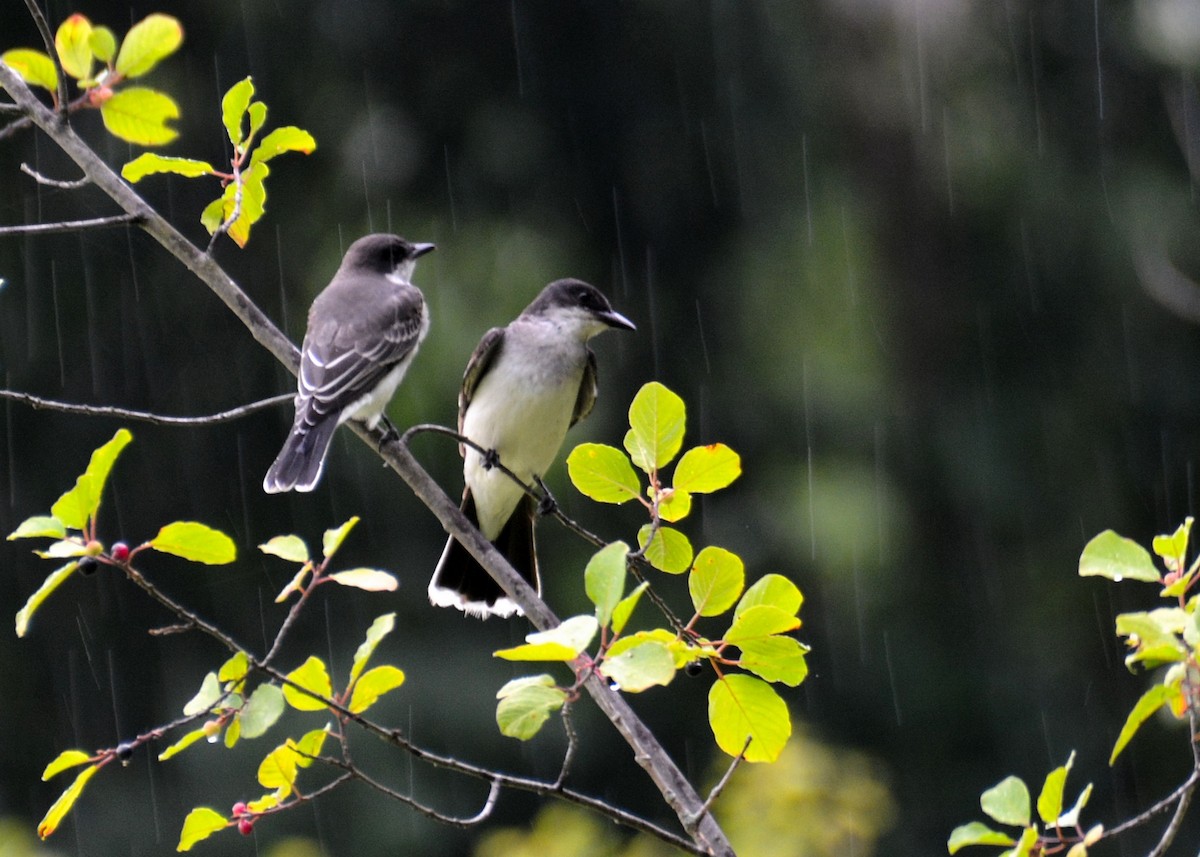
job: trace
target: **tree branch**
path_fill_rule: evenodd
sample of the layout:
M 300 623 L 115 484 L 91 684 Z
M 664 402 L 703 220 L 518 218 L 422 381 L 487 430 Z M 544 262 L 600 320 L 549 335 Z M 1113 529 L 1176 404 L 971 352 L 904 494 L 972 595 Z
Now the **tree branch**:
M 56 72 L 56 99 L 60 119 L 65 119 L 68 101 L 66 77 L 46 18 L 35 0 L 24 0 L 28 10 L 42 39 L 45 50 L 54 64 Z
M 139 225 L 202 280 L 244 324 L 254 338 L 295 375 L 299 364 L 298 350 L 211 257 L 200 251 L 115 174 L 73 130 L 40 102 L 12 70 L 0 62 L 0 84 L 32 119 L 81 169 L 84 174 L 126 212 L 140 217 Z M 491 574 L 537 628 L 545 630 L 559 625 L 558 617 L 469 521 L 408 450 L 394 439 L 385 444 L 383 431 L 373 433 L 353 421 L 347 424 L 379 453 L 438 519 L 447 533 L 454 536 Z M 689 835 L 707 854 L 734 857 L 734 850 L 711 814 L 703 811 L 703 800 L 625 699 L 592 674 L 583 686 L 632 749 L 635 761 L 646 771 Z
M 91 229 L 106 228 L 140 222 L 140 215 L 122 214 L 90 219 L 47 223 L 0 226 L 0 237 L 15 235 L 28 235 L 51 234 L 67 232 L 77 232 Z
M 40 184 L 60 189 L 73 190 L 81 188 L 90 183 L 90 180 L 85 176 L 79 179 L 73 180 L 58 180 L 47 177 L 30 167 L 25 162 L 20 165 L 21 171 L 28 175 Z
M 0 400 L 5 399 L 28 405 L 35 409 L 45 409 L 81 415 L 139 421 L 160 425 L 186 425 L 197 426 L 218 424 L 235 420 L 255 412 L 294 400 L 294 394 L 282 394 L 228 410 L 205 416 L 191 417 L 169 416 L 108 406 L 95 406 L 64 402 L 37 397 L 23 392 L 0 389 Z

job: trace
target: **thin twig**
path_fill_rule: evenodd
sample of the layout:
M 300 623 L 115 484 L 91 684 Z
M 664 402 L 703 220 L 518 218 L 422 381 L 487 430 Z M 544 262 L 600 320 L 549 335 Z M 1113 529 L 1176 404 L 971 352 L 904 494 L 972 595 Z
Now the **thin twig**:
M 75 180 L 56 180 L 43 175 L 29 166 L 29 165 L 23 162 L 20 166 L 20 170 L 33 178 L 40 184 L 61 189 L 72 190 L 82 188 L 90 183 L 90 179 L 85 176 Z
M 122 214 L 97 218 L 81 220 L 33 224 L 21 224 L 5 226 L 0 226 L 0 236 L 51 234 L 67 232 L 79 232 L 91 229 L 106 228 L 140 222 L 139 215 Z
M 0 399 L 6 399 L 31 406 L 36 409 L 44 409 L 82 415 L 133 420 L 160 425 L 213 425 L 231 421 L 273 406 L 292 401 L 294 394 L 282 394 L 207 416 L 189 417 L 169 416 L 108 406 L 94 406 L 50 400 L 17 391 L 0 389 Z
M 49 25 L 46 18 L 35 0 L 25 0 L 27 8 L 41 37 L 46 52 L 54 64 L 56 71 L 56 97 L 59 121 L 65 121 L 68 101 L 66 78 Z
M 488 795 L 481 809 L 473 817 L 461 818 L 444 814 L 418 801 L 410 796 L 401 793 L 372 778 L 356 766 L 328 757 L 319 757 L 320 761 L 343 770 L 352 779 L 358 780 L 391 798 L 434 820 L 454 827 L 465 828 L 479 824 L 491 815 L 501 790 L 500 780 L 493 780 L 490 786 Z
M 567 745 L 558 776 L 554 783 L 554 789 L 561 789 L 568 775 L 577 750 L 578 738 L 571 715 L 571 702 L 567 701 L 563 705 L 561 711 L 561 718 L 567 741 Z
M 702 814 L 710 811 L 712 806 L 727 785 L 736 770 L 744 760 L 753 738 L 751 735 L 746 741 L 741 751 L 733 760 L 721 778 L 711 791 L 700 810 Z

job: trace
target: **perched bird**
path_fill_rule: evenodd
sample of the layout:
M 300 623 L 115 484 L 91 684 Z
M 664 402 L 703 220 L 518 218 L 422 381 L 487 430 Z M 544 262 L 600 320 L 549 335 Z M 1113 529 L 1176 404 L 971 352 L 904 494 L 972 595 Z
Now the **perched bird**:
M 597 392 L 595 357 L 586 342 L 608 328 L 636 329 L 633 323 L 613 309 L 601 291 L 577 279 L 562 279 L 549 284 L 519 316 L 505 328 L 493 328 L 485 334 L 467 364 L 459 398 L 459 433 L 488 451 L 487 455 L 463 445 L 465 491 L 461 510 L 539 593 L 540 585 L 533 533 L 534 502 L 511 478 L 494 465 L 496 459 L 528 485 L 546 472 L 558 453 L 568 428 L 591 412 Z M 427 590 L 433 605 L 455 607 L 478 617 L 514 615 L 520 609 L 456 539 L 450 537 Z
M 413 244 L 394 234 L 370 234 L 355 241 L 348 249 L 332 280 L 313 302 L 302 347 L 293 428 L 263 482 L 265 492 L 311 491 L 319 480 L 335 427 L 353 417 L 372 429 L 379 423 L 385 408 L 429 329 L 429 316 L 422 293 L 410 282 L 417 259 L 435 247 L 428 243 Z

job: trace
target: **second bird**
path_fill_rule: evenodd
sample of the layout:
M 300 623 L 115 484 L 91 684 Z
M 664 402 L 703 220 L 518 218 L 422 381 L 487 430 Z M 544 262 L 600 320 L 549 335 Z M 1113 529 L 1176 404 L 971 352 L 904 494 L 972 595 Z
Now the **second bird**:
M 332 280 L 313 302 L 302 347 L 293 428 L 263 482 L 265 492 L 311 491 L 319 480 L 334 431 L 339 424 L 354 417 L 374 429 L 430 326 L 423 294 L 410 282 L 417 259 L 435 247 L 429 243 L 414 244 L 391 234 L 370 234 L 351 244 Z
M 459 398 L 459 432 L 484 449 L 495 452 L 499 461 L 527 485 L 545 474 L 557 455 L 569 427 L 589 414 L 596 398 L 596 362 L 587 340 L 610 328 L 636 329 L 633 323 L 614 310 L 601 292 L 581 280 L 565 279 L 550 283 L 517 319 L 504 328 L 493 328 L 485 334 L 468 362 Z M 474 448 L 463 447 L 465 489 L 462 510 L 532 586 L 541 591 L 533 533 L 534 503 L 521 487 Z M 478 617 L 513 615 L 521 611 L 457 540 L 450 537 L 428 588 L 430 600 L 437 606 L 452 606 Z

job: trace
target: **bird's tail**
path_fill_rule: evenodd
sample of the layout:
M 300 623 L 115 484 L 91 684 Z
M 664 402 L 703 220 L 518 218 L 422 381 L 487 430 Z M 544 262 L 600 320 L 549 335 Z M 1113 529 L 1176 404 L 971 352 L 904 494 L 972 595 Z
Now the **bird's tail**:
M 313 489 L 321 476 L 325 459 L 337 422 L 332 419 L 326 419 L 314 425 L 305 427 L 294 426 L 277 457 L 264 478 L 263 487 L 267 493 L 277 493 L 292 490 L 307 492 Z
M 485 618 L 491 615 L 506 617 L 523 613 L 483 568 L 454 537 L 450 536 L 428 588 L 429 599 L 436 606 L 455 607 L 470 615 Z M 540 583 L 533 535 L 534 503 L 527 495 L 522 500 L 493 544 L 523 578 L 540 593 Z M 473 496 L 468 488 L 463 495 L 462 511 L 474 525 L 478 523 Z

